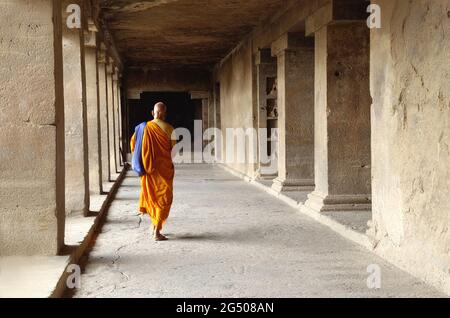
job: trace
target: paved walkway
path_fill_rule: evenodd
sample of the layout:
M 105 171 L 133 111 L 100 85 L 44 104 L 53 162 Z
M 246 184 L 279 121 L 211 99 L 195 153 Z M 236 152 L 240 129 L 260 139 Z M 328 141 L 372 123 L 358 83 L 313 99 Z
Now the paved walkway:
M 107 221 L 91 253 L 86 270 L 82 277 L 82 287 L 74 297 L 408 297 L 441 296 L 438 292 L 359 246 L 343 238 L 328 228 L 303 215 L 274 197 L 216 167 L 204 165 L 177 165 L 174 203 L 169 222 L 164 232 L 171 240 L 167 242 L 154 243 L 150 237 L 150 220 L 146 217 L 142 222 L 136 211 L 139 187 L 137 178 L 130 171 L 110 209 Z M 381 266 L 381 289 L 375 290 L 367 288 L 367 267 L 372 264 Z

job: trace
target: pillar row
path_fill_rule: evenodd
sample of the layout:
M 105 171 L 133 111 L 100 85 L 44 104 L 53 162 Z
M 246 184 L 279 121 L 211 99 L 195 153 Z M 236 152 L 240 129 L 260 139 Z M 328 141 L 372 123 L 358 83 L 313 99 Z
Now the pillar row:
M 332 211 L 365 210 L 370 209 L 371 180 L 370 111 L 371 100 L 369 90 L 369 60 L 370 56 L 369 31 L 364 21 L 341 21 L 333 20 L 313 28 L 319 21 L 318 17 L 312 17 L 310 33 L 314 33 L 315 39 L 315 155 L 315 189 L 306 202 L 304 207 L 318 211 Z
M 272 55 L 277 57 L 278 105 L 278 177 L 274 180 L 273 187 L 276 191 L 312 191 L 314 187 L 314 47 L 312 41 L 296 34 L 286 34 L 272 44 Z

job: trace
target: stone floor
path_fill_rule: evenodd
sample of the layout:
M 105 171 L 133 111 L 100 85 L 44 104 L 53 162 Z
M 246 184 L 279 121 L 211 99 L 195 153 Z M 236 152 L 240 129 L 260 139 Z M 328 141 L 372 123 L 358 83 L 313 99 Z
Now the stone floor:
M 81 282 L 82 287 L 75 293 L 75 297 L 426 297 L 443 296 L 437 291 L 391 265 L 375 255 L 339 235 L 276 198 L 217 167 L 204 165 L 177 165 L 174 204 L 165 232 L 171 241 L 156 243 L 150 239 L 150 222 L 147 217 L 141 220 L 136 211 L 139 187 L 137 178 L 130 171 L 110 208 L 108 218 L 92 251 Z M 375 290 L 367 288 L 367 267 L 373 263 L 381 267 L 381 289 Z

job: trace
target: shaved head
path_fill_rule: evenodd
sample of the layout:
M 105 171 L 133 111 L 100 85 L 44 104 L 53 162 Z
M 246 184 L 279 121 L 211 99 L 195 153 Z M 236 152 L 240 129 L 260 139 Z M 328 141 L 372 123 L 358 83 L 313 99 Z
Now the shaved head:
M 152 114 L 155 119 L 158 119 L 165 120 L 167 115 L 167 107 L 164 103 L 160 102 L 159 102 L 154 105 L 154 110 L 153 108 Z

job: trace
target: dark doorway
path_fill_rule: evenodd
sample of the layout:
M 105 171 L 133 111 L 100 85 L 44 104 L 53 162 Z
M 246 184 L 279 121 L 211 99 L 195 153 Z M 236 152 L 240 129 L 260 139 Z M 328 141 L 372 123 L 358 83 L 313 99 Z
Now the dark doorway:
M 165 103 L 168 107 L 168 115 L 167 122 L 176 128 L 187 128 L 190 132 L 193 139 L 194 135 L 194 120 L 201 120 L 202 113 L 201 110 L 201 103 L 196 100 L 192 100 L 189 93 L 185 92 L 146 92 L 141 94 L 141 100 L 129 100 L 129 140 L 134 132 L 135 127 L 141 123 L 149 121 L 153 119 L 151 114 L 154 104 L 161 102 Z

